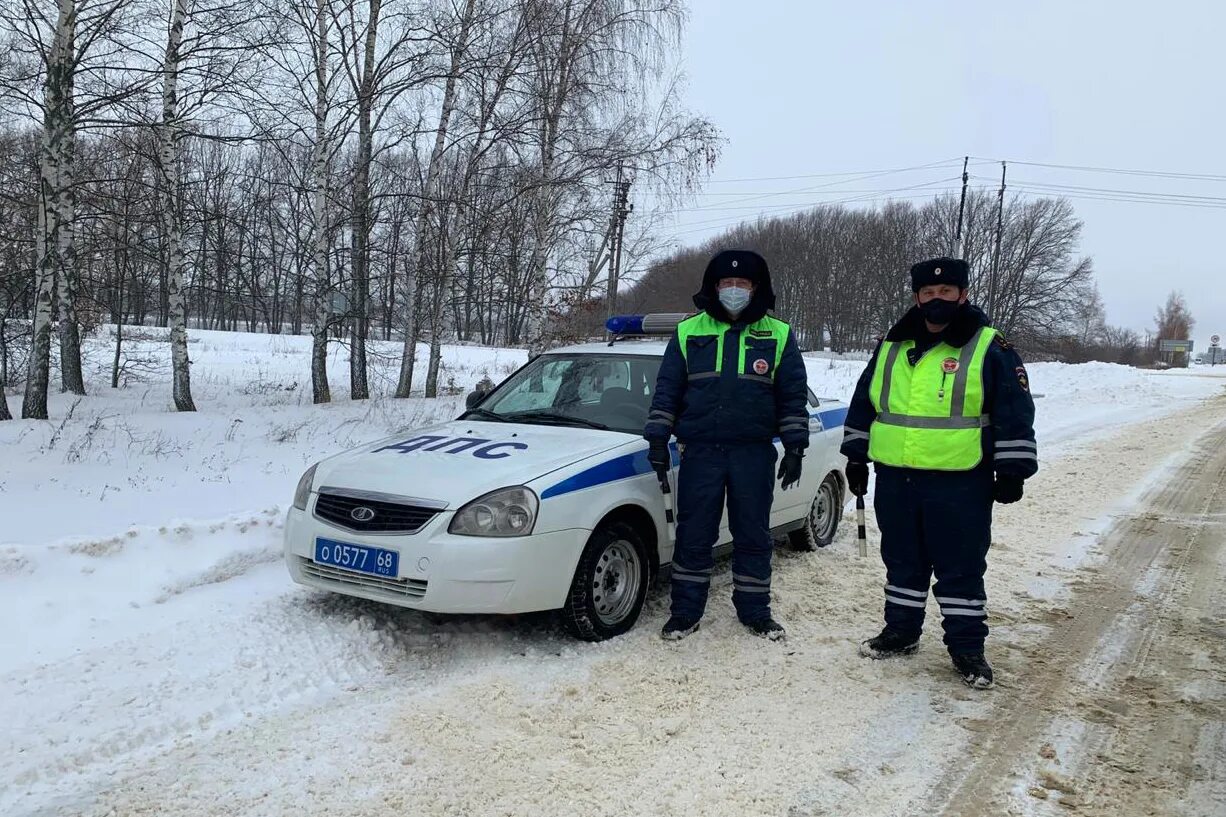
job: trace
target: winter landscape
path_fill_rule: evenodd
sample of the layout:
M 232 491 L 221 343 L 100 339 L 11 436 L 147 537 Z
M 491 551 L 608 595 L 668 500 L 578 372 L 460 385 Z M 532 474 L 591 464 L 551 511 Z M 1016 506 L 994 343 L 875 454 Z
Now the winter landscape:
M 1088 813 L 1214 813 L 1223 799 L 1221 611 L 1211 603 L 1226 573 L 1222 534 L 1226 367 L 1157 372 L 1104 364 L 1030 366 L 1045 457 L 1029 499 L 1043 514 L 999 510 L 988 579 L 1000 683 L 989 698 L 955 686 L 936 634 L 910 663 L 868 662 L 854 651 L 880 615 L 879 563 L 854 555 L 854 527 L 844 523 L 833 546 L 814 553 L 777 552 L 776 607 L 791 631 L 785 648 L 740 634 L 728 602 L 726 564 L 718 577 L 707 630 L 674 648 L 658 641 L 668 593 L 655 588 L 642 622 L 627 637 L 586 645 L 560 634 L 549 616 L 440 618 L 291 585 L 281 558 L 281 524 L 299 473 L 328 454 L 460 411 L 461 399 L 386 398 L 314 408 L 299 383 L 310 354 L 310 338 L 198 331 L 190 342 L 200 412 L 171 412 L 166 343 L 145 341 L 156 370 L 141 386 L 107 394 L 105 342 L 86 345 L 91 397 L 56 396 L 53 422 L 0 424 L 6 468 L 0 487 L 5 524 L 0 554 L 2 657 L 0 813 L 28 815 L 385 814 L 911 814 L 1052 813 L 1059 801 Z M 523 351 L 448 346 L 442 366 L 460 390 L 521 365 Z M 864 363 L 808 356 L 810 384 L 820 394 L 846 394 Z M 1006 795 L 1001 811 L 980 811 L 984 797 Z
M 1224 5 L 1209 0 L 854 4 L 809 0 L 0 0 L 0 817 L 1055 817 L 1226 816 L 1226 361 L 1221 212 L 1226 211 Z M 740 530 L 711 569 L 708 540 L 725 508 Z M 712 588 L 705 613 L 675 601 Z M 867 494 L 867 529 L 858 532 L 855 493 Z M 962 641 L 942 644 L 941 615 Z

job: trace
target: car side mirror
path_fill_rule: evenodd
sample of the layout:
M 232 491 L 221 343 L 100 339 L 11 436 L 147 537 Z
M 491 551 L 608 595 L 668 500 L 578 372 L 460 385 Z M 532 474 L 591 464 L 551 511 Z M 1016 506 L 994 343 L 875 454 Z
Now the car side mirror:
M 489 390 L 477 389 L 467 395 L 466 400 L 466 408 L 471 409 L 481 402 L 489 393 Z

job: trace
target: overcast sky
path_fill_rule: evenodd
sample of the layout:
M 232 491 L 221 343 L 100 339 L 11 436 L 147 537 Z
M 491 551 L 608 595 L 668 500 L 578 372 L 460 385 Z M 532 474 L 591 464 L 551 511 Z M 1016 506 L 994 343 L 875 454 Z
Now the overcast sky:
M 1155 308 L 1172 288 L 1183 291 L 1197 320 L 1197 350 L 1214 331 L 1226 335 L 1226 260 L 1226 2 L 1044 0 L 1021 2 L 831 2 L 827 0 L 692 0 L 682 60 L 690 107 L 715 121 L 728 141 L 712 180 L 694 206 L 716 208 L 679 214 L 674 231 L 685 242 L 706 238 L 731 220 L 859 194 L 882 200 L 881 190 L 931 184 L 932 189 L 954 189 L 962 156 L 1072 165 L 1222 176 L 1222 180 L 1178 179 L 1010 166 L 1010 181 L 1221 198 L 1217 208 L 1072 199 L 1084 224 L 1082 252 L 1091 255 L 1110 323 L 1149 329 Z M 725 180 L 913 167 L 935 163 L 936 167 L 868 179 L 836 180 L 834 186 L 781 195 L 832 181 L 822 178 L 729 183 Z M 972 166 L 972 185 L 997 186 L 1001 167 L 986 162 Z M 896 192 L 909 198 L 925 190 Z

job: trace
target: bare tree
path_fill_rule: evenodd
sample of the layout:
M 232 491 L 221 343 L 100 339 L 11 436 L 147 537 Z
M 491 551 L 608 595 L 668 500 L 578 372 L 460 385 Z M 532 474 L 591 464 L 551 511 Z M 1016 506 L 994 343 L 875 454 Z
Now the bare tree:
M 1189 339 L 1196 323 L 1181 292 L 1171 291 L 1164 306 L 1157 310 L 1155 317 L 1155 335 L 1156 339 L 1185 340 Z
M 476 11 L 476 0 L 466 0 L 458 21 L 458 33 L 450 48 L 450 64 L 447 71 L 434 140 L 423 183 L 423 200 L 416 226 L 418 261 L 415 268 L 406 270 L 404 348 L 396 397 L 408 397 L 411 391 L 416 355 L 416 345 L 419 337 L 414 308 L 417 273 L 426 267 L 432 247 L 439 246 L 438 238 L 444 232 L 431 222 L 436 216 L 444 154 L 452 118 L 456 105 L 456 92 Z M 441 257 L 439 265 L 448 265 L 448 259 Z M 429 397 L 432 390 L 428 385 L 427 390 Z M 432 365 L 431 374 L 436 371 Z
M 162 225 L 165 244 L 166 272 L 173 374 L 173 398 L 178 411 L 196 411 L 190 385 L 190 361 L 188 351 L 183 275 L 181 173 L 180 143 L 182 136 L 178 92 L 178 85 L 182 59 L 181 49 L 184 26 L 187 20 L 187 0 L 171 0 L 169 26 L 163 63 L 162 117 L 159 129 L 158 164 L 164 197 Z
M 50 337 L 53 319 L 58 311 L 62 383 L 66 390 L 84 394 L 80 355 L 80 336 L 75 307 L 78 259 L 74 237 L 76 184 L 74 164 L 78 135 L 83 128 L 115 125 L 114 111 L 144 89 L 142 80 L 131 75 L 133 29 L 139 26 L 133 0 L 57 0 L 53 8 L 33 0 L 20 0 L 0 12 L 0 28 L 7 51 L 0 78 L 0 99 L 9 112 L 21 118 L 40 118 L 42 131 L 39 171 L 39 211 L 35 245 L 37 289 L 32 350 L 22 416 L 46 419 L 50 365 Z
M 350 324 L 350 379 L 352 400 L 369 398 L 367 367 L 367 340 L 369 332 L 370 268 L 370 238 L 372 227 L 372 207 L 370 174 L 376 154 L 375 139 L 386 118 L 394 112 L 398 99 L 427 80 L 418 70 L 424 58 L 420 45 L 427 37 L 416 18 L 417 10 L 405 0 L 388 0 L 389 14 L 384 15 L 384 0 L 365 0 L 365 16 L 358 13 L 356 0 L 346 0 L 340 38 L 346 73 L 356 102 L 357 142 L 352 185 Z
M 327 0 L 315 0 L 314 38 L 311 42 L 314 66 L 314 135 L 311 160 L 312 202 L 312 264 L 315 287 L 315 316 L 312 328 L 312 360 L 311 367 L 313 402 L 317 404 L 330 402 L 331 396 L 327 373 L 327 350 L 331 313 L 328 279 L 329 227 L 328 198 L 331 160 L 333 149 L 328 120 L 332 102 L 331 48 L 331 22 Z

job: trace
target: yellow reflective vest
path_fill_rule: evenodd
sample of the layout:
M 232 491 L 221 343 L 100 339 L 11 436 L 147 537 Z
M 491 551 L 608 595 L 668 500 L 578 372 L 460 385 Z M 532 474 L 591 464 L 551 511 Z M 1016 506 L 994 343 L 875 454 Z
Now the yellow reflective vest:
M 984 413 L 984 367 L 990 345 L 997 333 L 995 329 L 984 326 L 961 349 L 942 342 L 925 352 L 912 367 L 907 354 L 915 345 L 915 341 L 883 342 L 879 351 L 870 389 L 870 398 L 878 414 L 869 431 L 869 456 L 873 461 L 890 466 L 929 470 L 966 471 L 979 465 L 983 458 L 982 435 L 991 418 Z

